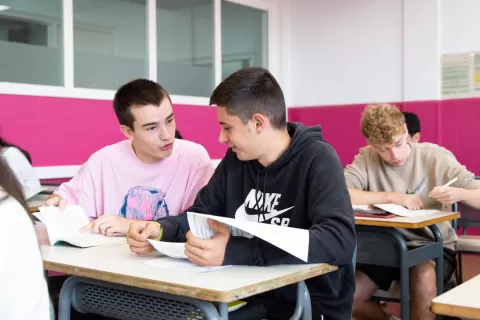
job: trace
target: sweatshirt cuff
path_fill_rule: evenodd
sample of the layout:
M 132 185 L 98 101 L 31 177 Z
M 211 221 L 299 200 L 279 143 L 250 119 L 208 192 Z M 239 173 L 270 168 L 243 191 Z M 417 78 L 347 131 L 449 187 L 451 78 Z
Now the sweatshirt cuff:
M 161 226 L 163 230 L 163 234 L 161 240 L 161 241 L 168 242 L 173 242 L 175 238 L 176 227 L 174 226 L 172 222 L 167 219 L 160 219 L 155 222 L 158 222 Z
M 225 250 L 225 254 L 224 258 L 223 265 L 254 265 L 254 261 L 253 257 L 254 253 L 254 246 L 255 244 L 253 240 L 238 236 L 231 236 L 228 242 Z

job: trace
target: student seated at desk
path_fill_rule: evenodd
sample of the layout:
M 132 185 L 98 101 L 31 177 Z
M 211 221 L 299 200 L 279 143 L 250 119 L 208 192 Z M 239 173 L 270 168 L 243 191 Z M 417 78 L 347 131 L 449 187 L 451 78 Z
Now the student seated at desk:
M 31 163 L 31 158 L 29 153 L 22 149 L 18 147 L 7 142 L 0 137 L 0 154 L 1 154 L 19 182 L 24 189 L 38 189 L 42 187 L 40 181 L 36 175 Z
M 353 204 L 372 204 L 393 203 L 412 209 L 450 209 L 453 203 L 462 202 L 474 208 L 480 208 L 480 183 L 474 180 L 474 175 L 458 162 L 451 152 L 437 145 L 429 143 L 407 143 L 408 133 L 404 116 L 395 106 L 386 104 L 367 106 L 362 116 L 361 131 L 369 145 L 360 149 L 352 164 L 346 167 L 345 176 Z M 357 290 L 355 294 L 354 311 L 354 319 L 388 319 L 387 314 L 370 299 L 378 287 L 387 291 L 392 281 L 399 279 L 399 270 L 395 268 L 358 264 L 356 275 Z M 434 262 L 429 262 L 410 268 L 410 300 L 411 320 L 427 320 L 436 317 L 430 311 L 431 301 L 437 294 Z M 444 278 L 446 282 L 453 278 L 456 268 L 456 253 L 454 249 L 457 237 L 450 222 L 445 222 L 438 225 L 444 244 Z M 418 229 L 399 229 L 410 249 L 421 246 L 434 240 L 432 233 L 427 227 Z M 451 187 L 441 187 L 454 178 L 458 179 Z
M 320 127 L 306 127 L 300 123 L 286 123 L 286 110 L 283 92 L 274 77 L 267 70 L 260 68 L 244 68 L 231 75 L 215 89 L 209 103 L 217 106 L 217 116 L 221 125 L 219 140 L 230 147 L 208 184 L 199 193 L 190 211 L 309 230 L 309 248 L 308 263 L 326 263 L 340 266 L 338 270 L 306 281 L 312 301 L 314 319 L 350 319 L 355 287 L 352 259 L 356 241 L 353 212 L 340 161 L 335 151 L 323 138 Z M 145 255 L 153 250 L 146 238 L 175 242 L 185 242 L 186 255 L 194 263 L 208 266 L 231 265 L 248 265 L 263 266 L 283 264 L 303 264 L 303 261 L 260 239 L 234 229 L 231 234 L 227 226 L 211 221 L 210 226 L 218 232 L 209 240 L 198 239 L 190 232 L 186 213 L 175 217 L 166 217 L 155 222 L 137 221 L 130 226 L 127 240 L 133 252 Z M 289 286 L 247 299 L 248 305 L 256 307 L 258 318 L 285 319 L 292 316 L 296 301 L 296 286 Z
M 419 142 L 421 137 L 420 126 L 420 120 L 416 114 L 415 113 L 407 112 L 403 112 L 408 132 L 407 141 L 410 142 Z
M 28 208 L 23 196 L 21 187 L 17 180 L 11 178 L 13 173 L 4 160 L 0 158 L 0 214 L 10 226 L 5 226 L 0 234 L 0 253 L 1 257 L 0 268 L 0 319 L 28 320 L 33 319 L 45 320 L 50 319 L 50 303 L 46 281 L 43 270 L 43 263 L 32 220 L 28 213 Z
M 186 140 L 174 139 L 176 126 L 170 97 L 164 88 L 153 81 L 138 79 L 124 85 L 117 92 L 114 98 L 113 105 L 121 130 L 128 140 L 104 147 L 92 155 L 72 180 L 61 185 L 52 197 L 45 204 L 65 206 L 66 202 L 80 205 L 89 217 L 95 219 L 83 229 L 92 228 L 93 232 L 107 235 L 126 234 L 130 223 L 135 220 L 150 220 L 179 214 L 191 206 L 197 193 L 209 180 L 214 171 L 208 154 L 203 146 Z

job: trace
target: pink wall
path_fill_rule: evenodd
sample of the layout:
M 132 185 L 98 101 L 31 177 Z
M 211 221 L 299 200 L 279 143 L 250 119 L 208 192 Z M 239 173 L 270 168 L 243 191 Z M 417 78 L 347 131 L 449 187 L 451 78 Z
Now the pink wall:
M 112 107 L 111 101 L 97 100 L 11 95 L 0 95 L 0 134 L 4 139 L 25 149 L 31 154 L 34 166 L 78 165 L 84 163 L 92 153 L 106 145 L 122 140 L 124 136 L 119 132 L 119 126 Z M 221 145 L 217 139 L 219 128 L 216 116 L 215 108 L 199 106 L 175 105 L 174 108 L 177 126 L 183 137 L 203 145 L 209 153 L 212 159 L 222 158 L 226 150 L 226 146 Z
M 480 176 L 480 144 L 477 140 L 480 136 L 480 99 L 458 99 L 454 100 L 394 103 L 403 111 L 408 111 L 416 113 L 421 121 L 422 141 L 436 143 L 445 147 L 453 152 L 461 163 L 474 173 Z M 354 156 L 365 143 L 360 131 L 360 116 L 366 104 L 356 105 L 289 108 L 289 120 L 303 122 L 307 125 L 321 124 L 325 138 L 336 150 L 343 164 L 347 165 L 352 161 Z

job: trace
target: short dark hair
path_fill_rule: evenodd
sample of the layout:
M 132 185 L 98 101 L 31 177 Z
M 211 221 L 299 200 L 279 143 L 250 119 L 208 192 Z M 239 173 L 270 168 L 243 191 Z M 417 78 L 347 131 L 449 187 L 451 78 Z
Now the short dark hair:
M 409 112 L 403 112 L 405 119 L 405 123 L 406 123 L 409 134 L 411 136 L 415 135 L 415 134 L 420 132 L 420 121 L 417 115 L 413 113 Z
M 281 87 L 271 73 L 267 69 L 256 67 L 248 67 L 237 71 L 229 76 L 216 87 L 210 98 L 210 105 L 216 105 L 226 108 L 228 114 L 238 116 L 245 124 L 256 112 L 265 115 L 270 121 L 273 127 L 277 129 L 282 129 L 286 127 L 286 106 L 284 96 Z
M 178 130 L 175 130 L 175 138 L 178 139 L 183 139 L 182 136 Z
M 114 111 L 120 124 L 129 127 L 132 131 L 134 119 L 130 109 L 134 106 L 141 106 L 152 105 L 159 106 L 165 98 L 168 98 L 171 104 L 171 98 L 165 89 L 157 83 L 153 81 L 145 79 L 136 79 L 120 87 L 116 93 L 113 102 Z

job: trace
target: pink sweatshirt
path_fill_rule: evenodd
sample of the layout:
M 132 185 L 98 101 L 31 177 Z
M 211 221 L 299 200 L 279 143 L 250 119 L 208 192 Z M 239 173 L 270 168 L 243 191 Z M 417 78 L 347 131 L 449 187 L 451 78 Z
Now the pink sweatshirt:
M 172 155 L 156 164 L 145 164 L 138 159 L 129 140 L 122 141 L 105 147 L 94 153 L 69 182 L 63 183 L 55 193 L 66 199 L 71 204 L 79 204 L 90 218 L 97 218 L 107 213 L 111 213 L 131 219 L 147 220 L 158 219 L 165 216 L 180 214 L 192 205 L 199 190 L 206 185 L 213 173 L 213 168 L 210 157 L 203 146 L 186 140 L 176 139 L 174 143 Z

